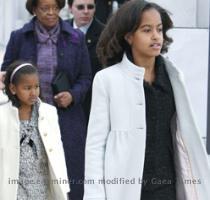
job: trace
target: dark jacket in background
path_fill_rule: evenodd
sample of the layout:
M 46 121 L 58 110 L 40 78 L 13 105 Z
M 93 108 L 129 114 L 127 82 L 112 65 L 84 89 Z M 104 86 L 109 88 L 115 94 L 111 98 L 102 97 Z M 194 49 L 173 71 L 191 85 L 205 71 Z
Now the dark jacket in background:
M 94 18 L 90 26 L 87 31 L 86 35 L 85 36 L 89 54 L 91 64 L 92 74 L 92 81 L 96 73 L 97 72 L 102 69 L 102 66 L 99 61 L 97 57 L 96 50 L 96 46 L 101 33 L 103 31 L 104 27 L 104 26 L 100 21 L 95 18 Z M 91 98 L 92 93 L 91 86 L 87 94 L 84 102 L 83 105 L 84 111 L 88 122 L 90 112 Z M 73 26 L 73 19 L 67 21 Z
M 83 186 L 82 181 L 84 178 L 84 155 L 86 132 L 86 120 L 82 106 L 85 96 L 91 85 L 91 73 L 89 57 L 83 34 L 79 31 L 72 28 L 69 24 L 60 19 L 61 30 L 57 44 L 57 52 L 58 66 L 57 70 L 61 70 L 66 73 L 71 83 L 71 87 L 69 90 L 73 97 L 74 102 L 66 109 L 58 108 L 59 123 L 61 131 L 61 135 L 64 147 L 65 154 L 68 173 L 68 176 L 70 180 L 71 192 L 70 197 L 74 200 L 82 200 L 83 196 Z M 27 61 L 31 61 L 36 64 L 37 62 L 37 39 L 34 27 L 35 17 L 30 22 L 26 24 L 20 29 L 12 32 L 9 42 L 7 46 L 2 67 L 4 71 L 6 67 L 14 61 L 19 59 Z
M 101 22 L 105 24 L 112 13 L 112 7 L 114 0 L 100 0 L 96 0 L 96 11 L 95 15 Z M 120 5 L 127 1 L 130 1 L 128 0 L 115 0 Z

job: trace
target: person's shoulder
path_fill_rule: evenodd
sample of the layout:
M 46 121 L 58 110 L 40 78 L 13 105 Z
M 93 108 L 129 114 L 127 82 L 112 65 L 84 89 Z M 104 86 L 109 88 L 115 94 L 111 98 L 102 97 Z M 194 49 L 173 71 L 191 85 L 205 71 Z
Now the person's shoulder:
M 161 56 L 165 64 L 166 69 L 170 77 L 171 76 L 183 76 L 183 72 L 176 66 L 174 62 L 172 62 L 169 58 L 165 56 Z
M 47 103 L 43 102 L 40 100 L 39 103 L 40 101 L 40 105 L 39 109 L 41 113 L 41 114 L 47 116 L 45 115 L 50 116 L 52 117 L 53 115 L 57 115 L 57 111 L 56 107 Z
M 71 24 L 70 20 L 62 20 L 60 21 L 61 25 L 61 30 L 68 33 L 68 34 L 73 35 L 76 37 L 81 37 L 82 34 L 83 36 L 83 33 L 78 29 L 74 29 L 72 25 Z
M 0 101 L 0 112 L 2 115 L 3 117 L 5 114 L 9 114 L 11 110 L 12 111 L 14 109 L 18 109 L 12 105 L 12 102 L 5 98 L 4 101 L 2 98 Z
M 103 30 L 105 26 L 100 20 L 95 17 L 93 20 L 93 21 L 97 27 L 101 29 L 102 30 Z
M 40 105 L 40 107 L 47 109 L 54 110 L 56 110 L 56 107 L 50 104 L 44 102 L 40 100 L 39 99 Z
M 70 24 L 71 27 L 73 27 L 73 18 L 69 18 L 69 19 L 62 20 L 65 22 L 69 24 Z
M 96 73 L 95 78 L 96 76 L 96 80 L 97 79 L 112 80 L 113 78 L 113 80 L 117 78 L 118 76 L 122 76 L 121 75 L 119 64 L 115 64 L 115 65 L 110 66 L 103 69 Z
M 122 85 L 125 80 L 122 72 L 121 69 L 118 64 L 116 64 L 101 70 L 102 71 L 97 72 L 94 78 L 93 84 L 93 88 L 101 88 L 105 89 L 108 93 L 110 93 L 108 92 L 113 90 L 110 88 L 114 88 L 118 89 Z
M 31 20 L 23 25 L 23 26 L 19 28 L 12 31 L 11 34 L 13 37 L 19 37 L 29 32 L 33 32 L 34 30 L 34 19 Z
M 68 22 L 70 21 L 64 20 L 60 20 L 61 26 L 61 31 L 66 33 L 70 36 L 72 44 L 73 43 L 78 44 L 82 43 L 80 42 L 83 41 L 85 36 L 84 35 L 80 30 L 76 29 L 74 29 L 70 23 Z
M 103 30 L 105 26 L 103 23 L 96 18 L 94 17 L 90 27 L 89 30 L 90 31 L 94 33 L 97 33 L 95 32 L 100 33 L 103 31 Z

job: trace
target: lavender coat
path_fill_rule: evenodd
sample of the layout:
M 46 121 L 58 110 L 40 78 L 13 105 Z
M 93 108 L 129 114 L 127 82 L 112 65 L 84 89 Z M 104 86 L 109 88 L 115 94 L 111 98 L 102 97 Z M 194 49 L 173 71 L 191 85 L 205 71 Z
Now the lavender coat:
M 58 39 L 57 48 L 58 70 L 64 70 L 68 76 L 72 86 L 69 90 L 73 97 L 74 103 L 67 109 L 58 109 L 59 120 L 65 153 L 68 172 L 68 175 L 74 182 L 84 178 L 84 152 L 86 132 L 86 123 L 85 118 L 81 104 L 83 101 L 87 91 L 91 84 L 91 71 L 88 53 L 85 43 L 84 35 L 79 31 L 73 29 L 70 24 L 60 19 L 61 31 Z M 18 59 L 30 61 L 37 64 L 37 40 L 34 26 L 35 16 L 30 22 L 26 24 L 20 29 L 12 32 L 6 50 L 2 67 L 3 71 L 9 64 Z M 72 199 L 82 199 L 83 189 L 82 184 L 71 184 Z

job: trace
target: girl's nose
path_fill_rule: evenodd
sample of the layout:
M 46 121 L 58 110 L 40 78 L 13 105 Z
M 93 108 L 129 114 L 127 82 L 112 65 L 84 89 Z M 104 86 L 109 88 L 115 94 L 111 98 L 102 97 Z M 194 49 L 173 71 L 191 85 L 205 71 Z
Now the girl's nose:
M 152 35 L 152 39 L 156 39 L 159 38 L 160 34 L 157 30 L 154 30 Z
M 36 88 L 33 88 L 31 91 L 31 96 L 36 96 L 37 92 Z

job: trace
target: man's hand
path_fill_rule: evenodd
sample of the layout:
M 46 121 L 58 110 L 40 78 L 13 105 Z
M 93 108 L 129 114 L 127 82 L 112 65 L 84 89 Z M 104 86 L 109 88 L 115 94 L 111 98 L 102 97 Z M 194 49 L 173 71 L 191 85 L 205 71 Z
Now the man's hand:
M 0 75 L 0 90 L 4 89 L 5 86 L 4 83 L 3 83 L 5 78 L 6 72 L 2 72 L 1 70 Z
M 54 101 L 57 103 L 58 107 L 66 108 L 72 103 L 73 99 L 72 95 L 68 92 L 64 91 L 65 92 L 61 92 L 54 96 Z

